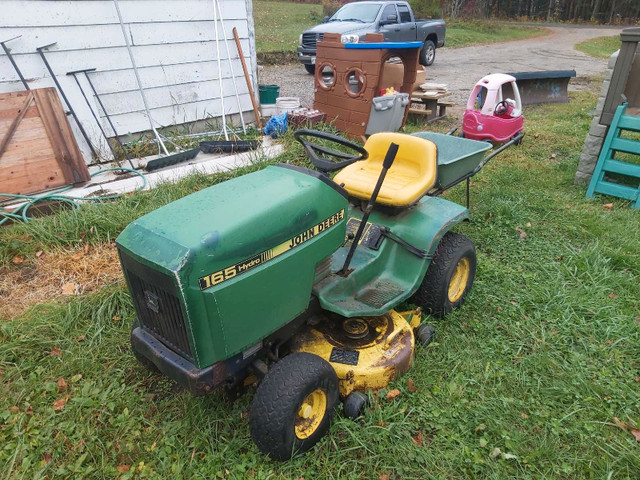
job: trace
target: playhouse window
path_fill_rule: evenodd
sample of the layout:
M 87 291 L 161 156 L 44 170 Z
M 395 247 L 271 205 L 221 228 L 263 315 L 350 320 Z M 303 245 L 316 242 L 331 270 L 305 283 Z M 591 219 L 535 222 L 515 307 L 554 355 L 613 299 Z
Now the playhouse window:
M 351 96 L 358 96 L 362 94 L 365 88 L 365 75 L 363 71 L 357 68 L 349 70 L 346 76 L 346 82 L 345 86 L 347 94 Z
M 325 89 L 331 89 L 335 83 L 336 73 L 335 69 L 332 65 L 328 64 L 324 64 L 319 68 L 318 73 L 318 81 L 320 86 Z

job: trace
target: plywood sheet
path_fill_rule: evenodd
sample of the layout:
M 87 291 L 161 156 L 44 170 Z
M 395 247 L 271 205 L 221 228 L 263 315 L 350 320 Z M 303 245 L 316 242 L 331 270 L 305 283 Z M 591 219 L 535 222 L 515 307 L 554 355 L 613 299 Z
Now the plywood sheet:
M 29 194 L 66 185 L 83 183 L 89 180 L 90 176 L 72 132 L 55 89 L 50 88 L 0 94 L 0 146 L 5 146 L 0 152 L 0 193 Z

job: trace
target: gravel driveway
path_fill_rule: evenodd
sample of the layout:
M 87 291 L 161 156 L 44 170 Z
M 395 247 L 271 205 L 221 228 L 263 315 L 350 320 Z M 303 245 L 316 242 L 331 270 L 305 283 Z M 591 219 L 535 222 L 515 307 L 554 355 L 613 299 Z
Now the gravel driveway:
M 621 29 L 608 27 L 555 26 L 547 27 L 548 35 L 536 38 L 482 46 L 438 49 L 435 63 L 427 69 L 427 81 L 448 84 L 452 94 L 452 100 L 459 104 L 466 102 L 471 89 L 477 80 L 488 73 L 518 71 L 555 70 L 575 69 L 578 77 L 594 75 L 604 71 L 608 60 L 591 57 L 574 49 L 574 45 L 594 37 L 620 34 Z M 280 96 L 291 96 L 300 97 L 303 106 L 311 107 L 313 102 L 313 76 L 306 73 L 302 65 L 265 66 L 258 76 L 261 84 L 280 84 Z

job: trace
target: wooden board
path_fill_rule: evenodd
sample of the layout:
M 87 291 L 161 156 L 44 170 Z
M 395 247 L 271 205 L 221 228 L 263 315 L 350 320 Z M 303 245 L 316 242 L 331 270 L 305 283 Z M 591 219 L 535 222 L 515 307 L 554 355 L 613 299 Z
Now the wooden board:
M 0 155 L 0 193 L 28 194 L 66 185 L 83 183 L 89 180 L 90 176 L 55 89 L 50 88 L 0 94 L 0 144 L 7 144 Z

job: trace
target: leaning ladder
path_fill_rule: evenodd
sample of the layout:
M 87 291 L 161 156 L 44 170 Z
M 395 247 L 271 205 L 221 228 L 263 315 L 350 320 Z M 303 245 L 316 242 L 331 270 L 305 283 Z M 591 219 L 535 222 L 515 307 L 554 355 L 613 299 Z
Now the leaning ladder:
M 614 159 L 615 152 L 623 152 L 640 156 L 640 140 L 621 138 L 621 134 L 624 130 L 636 132 L 640 132 L 640 117 L 636 116 L 625 115 L 627 102 L 617 107 L 592 176 L 586 195 L 589 199 L 595 197 L 595 193 L 601 193 L 633 201 L 632 208 L 640 208 L 640 164 L 629 163 Z M 609 173 L 619 174 L 639 180 L 637 187 L 630 186 L 605 180 L 604 176 Z

